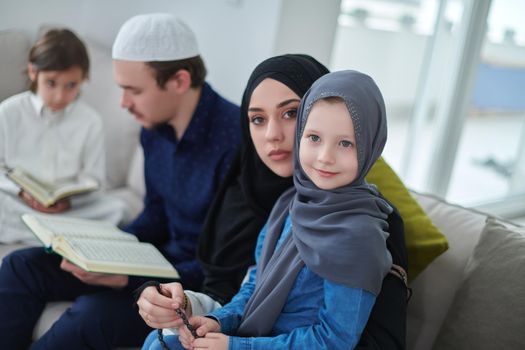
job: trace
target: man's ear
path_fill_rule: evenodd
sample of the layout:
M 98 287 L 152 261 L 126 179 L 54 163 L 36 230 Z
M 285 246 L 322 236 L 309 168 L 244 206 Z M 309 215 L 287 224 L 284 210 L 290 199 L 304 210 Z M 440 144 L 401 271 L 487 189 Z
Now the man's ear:
M 28 75 L 30 80 L 34 82 L 37 78 L 38 70 L 35 65 L 31 64 L 33 63 L 28 63 L 28 67 L 27 69 Z
M 185 92 L 191 88 L 191 75 L 188 70 L 183 69 L 181 69 L 178 71 L 166 82 L 167 88 L 172 89 L 180 93 L 184 93 Z

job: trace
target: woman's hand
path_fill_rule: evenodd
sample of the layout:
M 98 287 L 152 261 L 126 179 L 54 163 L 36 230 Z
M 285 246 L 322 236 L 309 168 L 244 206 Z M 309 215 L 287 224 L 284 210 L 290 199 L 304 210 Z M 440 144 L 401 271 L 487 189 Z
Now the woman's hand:
M 197 335 L 204 338 L 195 339 L 187 328 L 188 327 L 179 327 L 179 340 L 185 349 L 189 349 L 202 348 L 203 344 L 214 343 L 212 344 L 218 345 L 226 339 L 225 343 L 226 347 L 208 347 L 211 349 L 228 349 L 228 337 L 220 333 L 220 326 L 218 322 L 210 318 L 202 316 L 196 316 L 189 319 L 190 324 L 196 329 Z M 195 344 L 199 345 L 197 348 Z
M 180 283 L 174 282 L 173 283 L 163 284 L 160 285 L 161 293 L 153 286 L 146 288 L 141 294 L 137 302 L 139 309 L 139 313 L 149 327 L 160 329 L 165 328 L 179 328 L 183 323 L 181 319 L 174 310 L 177 308 L 182 308 L 184 303 L 184 291 Z M 186 305 L 186 314 L 191 317 L 191 305 Z
M 106 274 L 90 272 L 86 271 L 74 264 L 63 258 L 60 266 L 62 270 L 69 272 L 83 282 L 90 285 L 105 286 L 113 288 L 121 288 L 127 285 L 129 280 L 128 276 L 122 275 Z
M 28 206 L 35 210 L 45 213 L 54 214 L 63 212 L 71 208 L 71 205 L 69 199 L 63 199 L 48 207 L 46 207 L 39 202 L 26 192 L 24 190 L 20 190 L 19 196 Z

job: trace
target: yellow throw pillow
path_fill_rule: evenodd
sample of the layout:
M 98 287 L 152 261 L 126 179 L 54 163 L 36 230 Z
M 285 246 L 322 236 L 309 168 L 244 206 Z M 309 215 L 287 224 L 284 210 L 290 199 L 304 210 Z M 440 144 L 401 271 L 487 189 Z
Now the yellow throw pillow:
M 370 183 L 375 184 L 379 189 L 383 196 L 387 199 L 397 208 L 403 219 L 405 231 L 405 242 L 407 247 L 408 259 L 408 278 L 410 282 L 422 271 L 437 257 L 448 249 L 448 243 L 445 236 L 441 233 L 414 198 L 410 194 L 408 190 L 398 176 L 381 156 L 373 166 L 366 179 Z

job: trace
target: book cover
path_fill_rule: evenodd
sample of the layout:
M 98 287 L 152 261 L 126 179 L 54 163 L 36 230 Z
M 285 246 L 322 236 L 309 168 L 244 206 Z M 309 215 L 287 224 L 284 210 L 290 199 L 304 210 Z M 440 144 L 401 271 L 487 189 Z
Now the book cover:
M 88 177 L 82 177 L 75 179 L 66 180 L 55 183 L 49 183 L 38 179 L 34 176 L 28 173 L 19 167 L 11 168 L 6 174 L 6 176 L 44 206 L 48 207 L 54 204 L 58 201 L 65 198 L 76 195 L 93 191 L 98 189 L 99 185 L 97 181 Z

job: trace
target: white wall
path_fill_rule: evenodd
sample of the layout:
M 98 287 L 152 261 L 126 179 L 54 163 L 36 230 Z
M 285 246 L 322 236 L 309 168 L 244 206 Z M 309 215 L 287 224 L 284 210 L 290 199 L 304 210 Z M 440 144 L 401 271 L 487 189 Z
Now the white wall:
M 282 0 L 281 13 L 277 35 L 275 42 L 275 51 L 277 54 L 294 53 L 304 53 L 309 54 L 316 58 L 322 63 L 328 66 L 330 62 L 334 40 L 338 25 L 337 26 L 341 0 Z
M 249 75 L 256 64 L 273 54 L 281 4 L 281 0 L 154 0 L 0 0 L 0 30 L 15 28 L 24 30 L 35 38 L 39 26 L 44 23 L 52 23 L 72 28 L 80 36 L 94 40 L 110 48 L 121 24 L 131 16 L 142 13 L 157 12 L 169 12 L 181 17 L 196 33 L 201 51 L 209 72 L 208 81 L 226 97 L 236 102 L 240 101 L 242 92 Z

